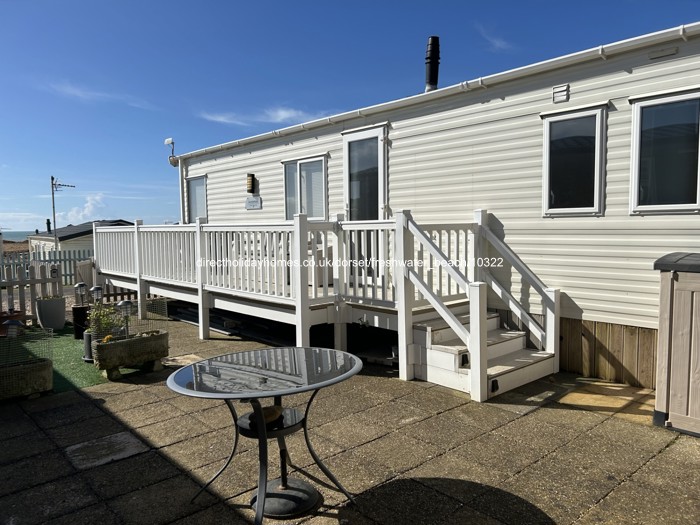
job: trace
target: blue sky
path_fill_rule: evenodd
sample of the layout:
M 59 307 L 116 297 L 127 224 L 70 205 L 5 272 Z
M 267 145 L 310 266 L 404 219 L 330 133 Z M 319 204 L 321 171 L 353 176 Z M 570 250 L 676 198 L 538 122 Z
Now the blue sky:
M 57 193 L 57 226 L 97 219 L 137 219 L 156 224 L 179 219 L 177 171 L 166 162 L 170 149 L 162 144 L 166 137 L 174 137 L 178 154 L 341 112 L 419 93 L 423 91 L 425 46 L 429 35 L 441 36 L 440 87 L 601 45 L 700 20 L 697 1 L 612 0 L 563 3 L 559 1 L 432 1 L 274 2 L 200 1 L 0 0 L 0 228 L 18 230 L 44 229 L 45 219 L 51 217 L 50 176 L 77 187 Z

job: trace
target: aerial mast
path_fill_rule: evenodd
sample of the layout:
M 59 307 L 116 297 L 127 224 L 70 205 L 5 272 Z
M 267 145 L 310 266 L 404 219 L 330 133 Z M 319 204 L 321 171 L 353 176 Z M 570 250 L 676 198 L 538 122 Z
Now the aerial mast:
M 75 188 L 75 186 L 66 184 L 59 183 L 58 179 L 51 175 L 51 186 L 52 208 L 53 221 L 54 241 L 54 250 L 58 252 L 58 241 L 56 221 L 55 200 L 54 194 L 62 188 L 66 187 Z

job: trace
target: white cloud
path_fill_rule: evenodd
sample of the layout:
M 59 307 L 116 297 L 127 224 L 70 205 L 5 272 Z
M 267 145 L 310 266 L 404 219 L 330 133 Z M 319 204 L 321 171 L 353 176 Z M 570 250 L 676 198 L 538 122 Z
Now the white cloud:
M 489 44 L 489 50 L 493 52 L 498 52 L 510 50 L 513 46 L 503 38 L 494 35 L 489 31 L 485 28 L 479 24 L 475 26 L 482 38 L 484 38 Z
M 209 121 L 223 124 L 232 125 L 247 126 L 256 123 L 291 124 L 296 124 L 313 120 L 321 117 L 327 113 L 311 113 L 298 109 L 282 106 L 267 108 L 257 114 L 247 115 L 241 115 L 231 112 L 213 113 L 215 112 L 200 112 L 199 117 Z
M 218 123 L 234 125 L 240 125 L 244 126 L 248 124 L 237 116 L 235 113 L 220 113 L 200 112 L 199 117 L 205 120 Z
M 103 193 L 96 193 L 94 194 L 88 194 L 82 207 L 74 207 L 67 212 L 57 212 L 57 220 L 59 226 L 67 224 L 78 224 L 98 219 L 98 214 L 100 210 L 106 207 L 103 201 L 104 197 Z
M 94 90 L 65 81 L 49 84 L 49 89 L 57 94 L 87 102 L 116 102 L 140 109 L 153 110 L 157 108 L 154 105 L 148 102 L 128 94 L 114 93 Z

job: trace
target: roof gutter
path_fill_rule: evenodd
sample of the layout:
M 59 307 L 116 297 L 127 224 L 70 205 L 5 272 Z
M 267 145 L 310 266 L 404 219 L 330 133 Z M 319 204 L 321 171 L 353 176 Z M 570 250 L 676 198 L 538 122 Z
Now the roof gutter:
M 359 117 L 366 117 L 383 112 L 403 108 L 452 96 L 456 94 L 478 89 L 484 89 L 498 84 L 595 60 L 605 60 L 613 56 L 658 44 L 678 40 L 686 41 L 690 38 L 700 34 L 700 21 L 687 25 L 683 25 L 673 28 L 628 39 L 540 62 L 488 76 L 466 81 L 447 87 L 363 108 L 260 134 L 183 154 L 175 157 L 181 161 L 192 158 L 256 143 L 276 137 L 286 136 L 344 122 Z

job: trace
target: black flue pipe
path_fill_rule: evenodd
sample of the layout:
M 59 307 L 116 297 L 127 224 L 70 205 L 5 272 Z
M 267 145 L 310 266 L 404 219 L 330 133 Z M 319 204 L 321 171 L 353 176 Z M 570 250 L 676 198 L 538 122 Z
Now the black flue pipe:
M 439 36 L 430 36 L 428 40 L 425 64 L 426 62 L 426 79 L 425 92 L 436 90 L 438 86 L 438 80 L 440 56 L 440 51 Z

